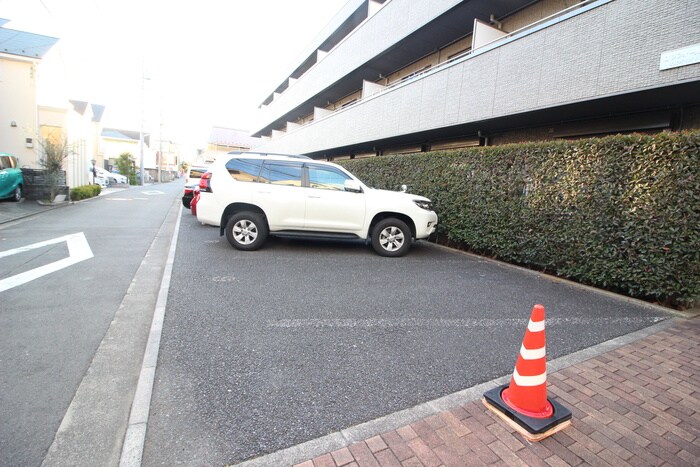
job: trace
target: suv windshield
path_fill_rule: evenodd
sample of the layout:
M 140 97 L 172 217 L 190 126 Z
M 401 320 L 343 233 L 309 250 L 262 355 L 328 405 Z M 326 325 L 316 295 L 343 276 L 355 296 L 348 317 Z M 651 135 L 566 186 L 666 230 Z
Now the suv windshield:
M 15 168 L 15 165 L 14 158 L 8 155 L 0 155 L 0 170 Z

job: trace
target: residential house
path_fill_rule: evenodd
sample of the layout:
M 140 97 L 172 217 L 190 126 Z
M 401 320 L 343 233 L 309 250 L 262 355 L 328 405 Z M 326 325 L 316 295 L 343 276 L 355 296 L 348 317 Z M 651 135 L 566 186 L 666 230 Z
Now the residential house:
M 8 20 L 0 19 L 0 103 L 0 151 L 16 155 L 23 167 L 40 168 L 40 154 L 38 141 L 37 78 L 37 68 L 42 58 L 59 39 L 55 38 L 11 29 L 4 27 Z
M 177 177 L 180 171 L 181 157 L 181 149 L 179 144 L 171 140 L 162 139 L 158 141 L 158 149 L 156 153 L 157 161 L 157 167 L 155 172 L 154 179 L 164 182 L 172 180 Z
M 39 106 L 39 115 L 40 135 L 42 139 L 66 140 L 70 149 L 68 156 L 64 162 L 64 168 L 66 172 L 66 182 L 68 186 L 73 187 L 93 183 L 91 166 L 93 162 L 100 167 L 104 158 L 100 146 L 101 121 L 105 108 L 104 106 L 77 100 L 70 100 L 65 107 L 45 106 Z
M 102 145 L 105 169 L 110 170 L 116 166 L 116 161 L 122 154 L 126 153 L 130 154 L 137 170 L 140 168 L 142 146 L 143 148 L 143 160 L 144 168 L 150 171 L 156 170 L 157 166 L 157 158 L 156 151 L 151 148 L 151 135 L 145 134 L 143 140 L 143 146 L 141 145 L 140 132 L 131 130 L 124 130 L 109 128 L 104 128 L 101 133 Z

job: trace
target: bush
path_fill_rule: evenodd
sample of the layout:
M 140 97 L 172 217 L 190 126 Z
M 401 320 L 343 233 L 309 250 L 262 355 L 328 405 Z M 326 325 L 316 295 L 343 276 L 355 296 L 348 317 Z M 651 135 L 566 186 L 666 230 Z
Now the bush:
M 455 243 L 469 250 L 631 296 L 683 308 L 700 299 L 700 132 L 615 136 L 567 142 L 563 141 L 523 144 L 343 161 L 344 165 L 368 184 L 377 188 L 396 189 L 403 183 L 409 185 L 409 191 L 432 198 L 440 218 L 439 241 Z
M 98 196 L 101 192 L 101 187 L 98 185 L 86 185 L 73 188 L 70 192 L 70 196 L 72 201 L 78 201 L 80 200 Z

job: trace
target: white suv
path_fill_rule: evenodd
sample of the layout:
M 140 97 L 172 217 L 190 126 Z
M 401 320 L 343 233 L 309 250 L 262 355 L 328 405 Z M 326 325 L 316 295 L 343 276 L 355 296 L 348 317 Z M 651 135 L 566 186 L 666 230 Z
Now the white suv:
M 395 257 L 404 255 L 409 249 L 413 240 L 428 238 L 436 229 L 438 219 L 428 198 L 410 194 L 369 188 L 345 169 L 333 163 L 313 160 L 303 156 L 291 156 L 256 153 L 230 153 L 225 157 L 219 157 L 200 182 L 200 197 L 197 207 L 197 218 L 202 223 L 217 226 L 232 246 L 240 250 L 255 250 L 261 247 L 269 235 L 319 238 L 370 239 L 374 249 L 379 255 Z

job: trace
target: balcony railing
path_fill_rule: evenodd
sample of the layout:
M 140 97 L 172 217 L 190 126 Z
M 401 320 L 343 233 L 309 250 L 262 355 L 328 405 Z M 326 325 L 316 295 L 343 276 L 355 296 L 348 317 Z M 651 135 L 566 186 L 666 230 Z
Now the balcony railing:
M 300 124 L 291 131 L 295 131 L 313 124 L 333 117 L 339 112 L 345 111 L 364 102 L 378 98 L 385 94 L 401 87 L 409 85 L 428 76 L 439 72 L 480 55 L 532 34 L 606 4 L 614 0 L 583 0 L 582 2 L 567 8 L 508 33 L 485 44 L 476 49 L 468 50 L 434 66 L 416 72 L 393 83 L 389 84 L 367 96 L 363 96 L 337 109 L 332 110 L 326 109 L 329 113 L 311 121 Z M 276 132 L 275 136 L 271 136 L 273 140 L 284 137 L 285 132 Z

